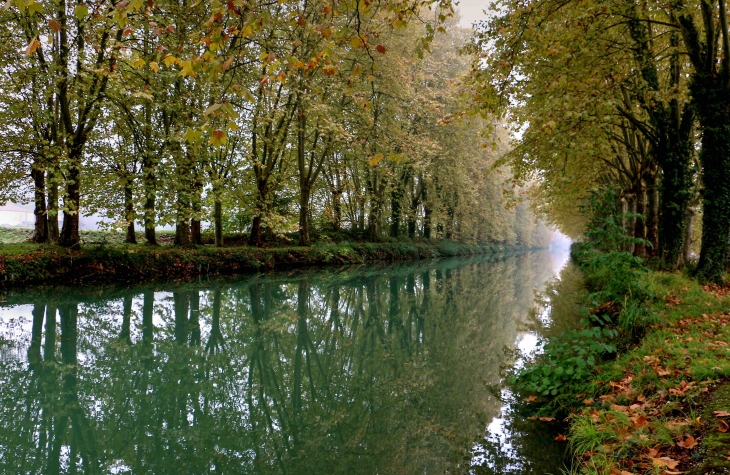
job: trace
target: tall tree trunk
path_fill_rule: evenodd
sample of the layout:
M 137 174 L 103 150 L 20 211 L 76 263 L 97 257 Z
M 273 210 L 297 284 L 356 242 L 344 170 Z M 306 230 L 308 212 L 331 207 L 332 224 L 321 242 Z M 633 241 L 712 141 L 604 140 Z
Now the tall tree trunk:
M 396 179 L 396 183 L 391 192 L 391 216 L 390 237 L 398 238 L 400 233 L 401 211 L 402 187 L 402 180 Z
M 311 243 L 309 232 L 310 232 L 309 216 L 310 212 L 310 195 L 311 191 L 309 187 L 305 186 L 300 186 L 300 206 L 299 229 L 299 240 L 298 244 L 301 246 L 309 246 Z
M 257 188 L 258 194 L 256 206 L 257 208 L 257 214 L 253 219 L 249 241 L 249 245 L 259 247 L 262 243 L 262 221 L 263 217 L 266 212 L 266 202 L 268 198 L 268 184 L 267 180 L 257 180 Z
M 191 218 L 190 226 L 191 234 L 191 243 L 198 245 L 202 245 L 202 232 L 201 221 L 195 218 Z
M 652 257 L 656 257 L 659 255 L 658 228 L 659 196 L 658 193 L 656 164 L 652 164 L 643 175 L 646 186 L 647 203 L 646 206 L 646 240 L 652 245 L 647 250 L 647 254 Z
M 339 183 L 339 177 L 337 183 L 331 188 L 332 196 L 332 203 L 333 207 L 332 212 L 332 231 L 336 232 L 340 231 L 342 218 L 342 205 L 341 200 L 343 193 Z
M 176 229 L 174 243 L 176 245 L 187 245 L 191 243 L 190 217 L 191 207 L 191 196 L 190 163 L 191 157 L 187 154 L 179 159 L 183 162 L 178 165 L 178 179 L 177 190 Z
M 416 220 L 418 209 L 418 201 L 414 199 L 411 202 L 408 221 L 408 237 L 412 239 L 416 237 L 417 222 Z
M 634 223 L 634 229 L 633 234 L 635 238 L 645 239 L 646 233 L 645 217 L 646 213 L 646 200 L 645 187 L 642 181 L 640 179 L 636 186 L 636 212 L 637 216 Z M 634 256 L 644 257 L 646 254 L 646 246 L 643 241 L 634 245 Z
M 685 264 L 689 262 L 691 258 L 693 239 L 693 232 L 696 215 L 696 210 L 692 206 L 688 206 L 685 211 L 685 219 L 686 223 L 684 241 L 683 251 L 682 255 L 681 264 Z
M 697 113 L 702 131 L 702 148 L 700 154 L 700 161 L 702 165 L 704 190 L 703 204 L 702 245 L 697 273 L 699 281 L 721 282 L 728 259 L 728 253 L 730 249 L 730 92 L 726 87 L 724 75 L 695 74 L 691 86 L 692 96 L 695 102 Z
M 128 176 L 124 183 L 125 214 L 125 219 L 127 222 L 127 226 L 125 243 L 135 244 L 137 243 L 136 238 L 135 226 L 134 222 L 135 220 L 134 201 L 132 183 Z
M 202 210 L 201 202 L 202 198 L 202 191 L 203 185 L 199 175 L 198 167 L 195 167 L 194 172 L 194 179 L 192 189 L 192 206 L 193 216 L 191 220 L 191 240 L 193 244 L 202 245 L 201 221 L 200 221 Z
M 637 197 L 636 193 L 632 192 L 627 195 L 627 205 L 628 213 L 633 216 L 627 219 L 626 226 L 626 234 L 630 237 L 634 238 L 635 226 L 636 218 L 635 218 L 637 207 Z M 635 245 L 634 243 L 627 243 L 627 252 L 634 254 Z
M 48 194 L 47 213 L 48 218 L 47 237 L 49 243 L 54 244 L 58 242 L 60 236 L 60 232 L 58 220 L 58 186 L 56 182 L 56 176 L 54 172 L 48 169 L 47 175 L 46 186 Z
M 373 240 L 377 240 L 378 236 L 378 224 L 380 211 L 379 206 L 379 201 L 376 196 L 371 196 L 370 204 L 370 208 L 368 216 L 368 235 L 369 239 Z
M 224 244 L 223 239 L 223 233 L 222 210 L 222 203 L 219 199 L 215 199 L 214 204 L 214 238 L 216 247 L 223 247 Z
M 426 239 L 431 239 L 432 221 L 432 208 L 428 202 L 424 202 L 424 207 L 423 230 L 423 237 Z
M 35 160 L 31 172 L 31 176 L 34 182 L 34 209 L 35 221 L 34 232 L 30 240 L 35 243 L 45 243 L 48 239 L 48 216 L 46 206 L 46 197 L 45 172 L 40 165 L 39 160 Z
M 69 153 L 69 166 L 67 172 L 67 178 L 66 195 L 64 199 L 64 203 L 63 224 L 59 240 L 59 245 L 70 248 L 78 248 L 80 244 L 79 224 L 80 220 L 80 185 L 81 149 L 78 147 L 73 147 Z

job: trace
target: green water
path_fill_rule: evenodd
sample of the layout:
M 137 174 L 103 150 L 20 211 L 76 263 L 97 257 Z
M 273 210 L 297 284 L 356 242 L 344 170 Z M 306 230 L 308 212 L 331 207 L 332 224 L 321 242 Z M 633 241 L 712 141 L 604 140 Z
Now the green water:
M 37 288 L 0 294 L 0 474 L 116 473 L 155 474 L 400 474 L 489 473 L 532 474 L 558 473 L 563 461 L 565 445 L 552 441 L 560 427 L 530 422 L 510 409 L 509 392 L 500 389 L 500 369 L 515 364 L 514 349 L 530 350 L 536 338 L 530 324 L 547 322 L 546 303 L 535 303 L 535 289 L 543 290 L 565 256 L 540 252 L 500 258 L 438 261 L 419 264 L 273 273 L 235 280 L 115 287 Z

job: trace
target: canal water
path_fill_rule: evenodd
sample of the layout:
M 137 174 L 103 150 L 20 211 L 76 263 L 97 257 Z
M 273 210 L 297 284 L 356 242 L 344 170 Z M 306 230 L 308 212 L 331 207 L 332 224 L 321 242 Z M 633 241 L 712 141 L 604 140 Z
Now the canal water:
M 132 286 L 39 287 L 0 294 L 0 473 L 47 474 L 73 473 L 146 474 L 558 474 L 564 462 L 566 445 L 553 440 L 562 426 L 528 419 L 501 383 L 505 369 L 519 364 L 534 348 L 539 335 L 560 326 L 553 311 L 562 281 L 556 279 L 567 260 L 566 253 L 542 251 L 518 255 L 274 273 L 236 279 Z

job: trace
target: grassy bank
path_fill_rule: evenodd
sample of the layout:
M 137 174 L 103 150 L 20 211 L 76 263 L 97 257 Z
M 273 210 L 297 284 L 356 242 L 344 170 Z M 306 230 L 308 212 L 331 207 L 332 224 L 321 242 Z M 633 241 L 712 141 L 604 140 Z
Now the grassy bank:
M 375 261 L 394 261 L 511 252 L 519 250 L 515 247 L 499 244 L 470 244 L 447 241 L 415 241 L 318 243 L 310 247 L 282 246 L 259 248 L 244 246 L 217 248 L 210 246 L 179 247 L 114 244 L 87 245 L 78 250 L 19 243 L 0 245 L 0 287 L 13 287 L 43 283 L 73 283 L 134 282 L 162 279 L 184 279 L 201 275 L 228 275 L 305 266 L 357 264 Z
M 572 255 L 584 273 L 587 288 L 592 292 L 583 327 L 565 333 L 549 342 L 543 355 L 516 377 L 516 383 L 531 401 L 541 403 L 539 413 L 566 416 L 570 426 L 568 441 L 575 456 L 573 473 L 623 475 L 630 474 L 725 473 L 730 466 L 730 386 L 724 384 L 730 376 L 730 289 L 703 287 L 683 274 L 654 271 L 645 268 L 640 261 L 626 253 L 601 253 L 577 245 Z

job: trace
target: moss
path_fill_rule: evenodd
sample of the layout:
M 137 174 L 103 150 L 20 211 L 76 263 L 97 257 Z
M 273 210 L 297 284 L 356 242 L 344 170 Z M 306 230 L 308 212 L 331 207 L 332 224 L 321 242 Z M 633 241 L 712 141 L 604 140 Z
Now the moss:
M 730 450 L 730 431 L 724 433 L 717 430 L 718 424 L 713 411 L 730 411 L 730 383 L 725 383 L 717 388 L 711 398 L 705 405 L 701 412 L 701 417 L 708 429 L 701 441 L 700 445 L 693 455 L 701 461 L 686 473 L 689 475 L 730 474 L 730 461 L 728 457 Z

